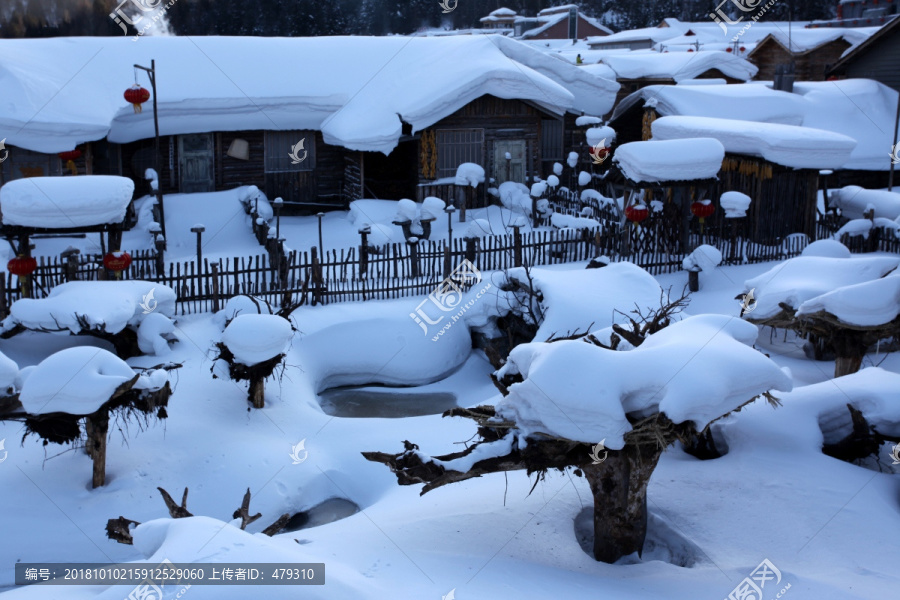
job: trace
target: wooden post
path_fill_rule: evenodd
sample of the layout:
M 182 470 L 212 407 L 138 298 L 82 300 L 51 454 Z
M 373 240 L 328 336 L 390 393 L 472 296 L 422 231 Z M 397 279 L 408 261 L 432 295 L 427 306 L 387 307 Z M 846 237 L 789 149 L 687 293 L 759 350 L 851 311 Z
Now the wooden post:
M 515 226 L 513 227 L 514 233 L 514 267 L 522 267 L 522 242 L 520 228 L 521 227 Z
M 361 240 L 359 264 L 359 276 L 362 278 L 366 277 L 368 266 L 368 243 L 367 239 L 368 235 L 368 231 L 361 231 Z
M 474 264 L 476 259 L 476 250 L 477 238 L 465 238 L 466 242 L 466 248 L 465 253 L 466 259 L 470 262 Z
M 315 247 L 311 247 L 310 252 L 311 258 L 311 262 L 313 290 L 313 296 L 312 305 L 315 306 L 321 301 L 321 292 L 320 288 L 321 280 L 321 276 L 317 248 Z
M 212 308 L 213 312 L 218 312 L 220 309 L 219 271 L 217 262 L 211 265 L 212 277 Z
M 699 271 L 693 269 L 688 272 L 689 278 L 689 289 L 691 292 L 695 292 L 699 291 Z
M 460 213 L 459 216 L 459 222 L 466 222 L 466 208 L 467 194 L 466 190 L 467 186 L 462 187 L 457 185 L 456 187 Z
M 450 276 L 451 270 L 451 249 L 449 241 L 444 247 L 443 256 L 443 278 L 445 279 Z
M 419 241 L 417 237 L 413 236 L 407 242 L 409 246 L 410 256 L 409 254 L 410 262 L 410 277 L 415 278 L 419 276 L 418 244 Z
M 6 289 L 6 274 L 0 274 L 0 319 L 4 319 L 8 314 L 8 309 Z
M 91 422 L 91 431 L 90 436 L 86 442 L 91 445 L 91 454 L 93 461 L 93 465 L 92 488 L 102 487 L 105 483 L 106 445 L 108 430 L 109 416 L 106 412 L 101 413 L 97 413 L 86 418 Z

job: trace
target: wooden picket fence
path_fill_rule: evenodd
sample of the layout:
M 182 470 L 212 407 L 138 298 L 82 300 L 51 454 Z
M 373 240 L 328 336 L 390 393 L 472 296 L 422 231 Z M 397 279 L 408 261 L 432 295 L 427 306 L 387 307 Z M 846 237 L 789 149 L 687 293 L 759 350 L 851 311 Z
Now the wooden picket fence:
M 620 253 L 620 226 L 607 221 L 603 230 L 558 230 L 484 237 L 478 240 L 456 238 L 450 243 L 426 240 L 386 246 L 377 253 L 356 248 L 329 250 L 320 256 L 315 247 L 311 251 L 237 256 L 197 264 L 196 260 L 163 265 L 155 250 L 133 251 L 131 267 L 120 275 L 124 278 L 155 281 L 175 289 L 179 314 L 218 311 L 230 297 L 245 294 L 261 297 L 276 306 L 292 303 L 311 305 L 427 295 L 467 258 L 481 272 L 501 271 L 523 265 L 538 266 L 584 261 L 604 255 L 614 262 L 629 260 L 656 275 L 681 270 L 683 254 L 670 252 L 660 244 L 634 243 L 635 250 L 626 256 Z M 798 255 L 808 243 L 806 236 L 790 236 L 777 245 L 766 245 L 739 238 L 724 238 L 694 233 L 691 238 L 692 245 L 703 243 L 717 247 L 723 253 L 723 264 L 742 264 L 786 259 Z M 75 255 L 66 259 L 39 257 L 37 271 L 32 275 L 33 297 L 46 297 L 56 285 L 68 281 L 97 279 L 105 274 L 100 255 Z M 882 236 L 865 240 L 858 238 L 843 240 L 855 252 L 886 251 L 900 253 L 900 241 Z M 0 314 L 6 315 L 8 306 L 21 296 L 16 277 L 0 278 Z M 651 230 L 637 231 L 630 225 L 632 239 L 652 234 Z M 815 237 L 831 237 L 831 233 L 820 226 Z

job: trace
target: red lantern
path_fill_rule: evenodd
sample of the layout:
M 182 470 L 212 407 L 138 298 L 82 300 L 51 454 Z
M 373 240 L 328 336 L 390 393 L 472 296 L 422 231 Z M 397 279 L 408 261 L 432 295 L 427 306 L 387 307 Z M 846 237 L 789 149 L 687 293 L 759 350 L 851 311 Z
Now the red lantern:
M 27 277 L 37 269 L 37 260 L 33 257 L 20 255 L 12 259 L 8 263 L 7 268 L 9 272 L 19 277 Z
M 118 273 L 127 269 L 130 265 L 132 260 L 130 254 L 120 251 L 118 252 L 111 252 L 105 255 L 103 259 L 103 265 L 109 270 Z
M 688 49 L 687 52 L 694 52 L 694 50 L 692 49 Z
M 642 204 L 636 204 L 625 208 L 625 215 L 627 220 L 636 224 L 639 224 L 649 216 L 649 212 L 646 205 Z
M 742 45 L 739 49 L 739 50 L 741 53 L 745 52 L 746 48 L 743 46 Z
M 65 152 L 58 153 L 59 158 L 64 161 L 73 161 L 79 159 L 82 155 L 81 150 L 77 149 Z
M 726 52 L 730 53 L 734 51 L 733 50 L 731 47 L 727 47 L 726 50 Z
M 144 88 L 137 84 L 124 91 L 124 96 L 125 100 L 133 105 L 134 112 L 139 114 L 142 110 L 142 104 L 150 99 L 150 92 Z
M 700 219 L 701 223 L 707 217 L 709 217 L 713 215 L 715 211 L 715 206 L 710 199 L 694 201 L 691 205 L 691 212 Z

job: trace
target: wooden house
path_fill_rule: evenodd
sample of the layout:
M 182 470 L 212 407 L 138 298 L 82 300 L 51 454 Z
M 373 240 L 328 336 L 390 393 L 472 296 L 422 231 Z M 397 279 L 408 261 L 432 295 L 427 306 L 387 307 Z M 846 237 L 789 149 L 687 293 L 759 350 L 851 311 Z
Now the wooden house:
M 872 79 L 900 92 L 900 63 L 897 59 L 900 54 L 900 18 L 894 18 L 867 39 L 855 47 L 843 57 L 833 63 L 826 74 L 840 79 L 855 78 L 863 78 Z
M 110 50 L 98 54 L 97 63 L 66 85 L 72 97 L 97 98 L 72 109 L 48 87 L 44 122 L 27 122 L 29 106 L 0 117 L 0 139 L 6 136 L 9 155 L 0 168 L 0 182 L 33 175 L 114 174 L 134 179 L 136 196 L 150 192 L 145 170 L 155 167 L 163 194 L 208 192 L 255 184 L 270 198 L 283 197 L 287 211 L 341 208 L 357 198 L 415 198 L 428 188 L 446 187 L 460 162 L 477 162 L 496 183 L 510 179 L 525 182 L 542 173 L 546 158 L 560 159 L 562 121 L 566 112 L 609 110 L 616 86 L 510 39 L 492 40 L 480 35 L 439 38 L 200 38 L 196 45 L 180 37 L 152 39 L 157 68 L 177 64 L 158 93 L 159 152 L 157 156 L 152 103 L 137 112 L 122 100 L 122 88 L 107 75 L 140 61 L 130 41 L 116 38 L 79 38 L 79 52 Z M 0 83 L 17 90 L 34 84 L 16 62 L 59 61 L 66 39 L 32 40 L 27 49 L 17 40 L 0 40 Z M 313 57 L 297 63 L 297 73 L 279 82 L 251 67 L 282 55 Z M 218 75 L 204 80 L 190 73 L 213 68 Z M 57 153 L 75 149 L 78 153 L 61 158 Z M 83 119 L 74 128 L 72 118 Z
M 794 63 L 794 81 L 823 81 L 827 78 L 829 68 L 840 60 L 843 53 L 855 43 L 860 43 L 868 37 L 869 29 L 841 29 L 824 28 L 820 29 L 798 29 L 790 34 L 779 32 L 771 33 L 764 37 L 746 56 L 759 69 L 756 80 L 771 81 L 775 79 L 777 67 Z

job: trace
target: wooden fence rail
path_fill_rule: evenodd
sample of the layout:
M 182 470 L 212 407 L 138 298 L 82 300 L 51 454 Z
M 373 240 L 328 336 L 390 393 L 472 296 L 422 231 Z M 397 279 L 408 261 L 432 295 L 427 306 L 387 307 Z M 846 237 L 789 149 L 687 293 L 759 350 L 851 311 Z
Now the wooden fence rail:
M 132 264 L 120 277 L 160 282 L 175 289 L 180 315 L 219 310 L 229 298 L 243 294 L 257 296 L 277 306 L 289 302 L 310 305 L 427 295 L 467 258 L 480 272 L 500 271 L 523 265 L 536 266 L 585 261 L 604 254 L 614 262 L 628 260 L 656 275 L 681 270 L 683 254 L 669 251 L 663 244 L 638 243 L 627 257 L 619 253 L 621 230 L 616 226 L 598 230 L 557 230 L 484 237 L 476 240 L 456 238 L 449 245 L 444 241 L 392 244 L 375 252 L 373 248 L 363 253 L 362 247 L 328 250 L 320 256 L 315 247 L 311 251 L 267 254 L 203 260 L 200 266 L 195 260 L 168 264 L 162 269 L 155 250 L 132 252 Z M 723 253 L 723 264 L 742 264 L 785 259 L 798 255 L 808 243 L 806 236 L 790 236 L 777 245 L 764 245 L 738 237 L 726 238 L 692 234 L 691 245 L 706 243 L 716 247 Z M 68 281 L 97 279 L 105 274 L 100 255 L 72 255 L 65 258 L 41 256 L 32 279 L 33 297 L 46 297 L 56 285 Z M 900 253 L 900 240 L 872 235 L 869 239 L 853 238 L 843 240 L 853 252 L 883 251 Z M 21 296 L 18 280 L 9 273 L 0 290 L 0 314 L 7 315 L 7 307 Z M 628 232 L 633 238 L 655 234 L 648 229 Z M 833 234 L 820 226 L 816 237 L 829 237 Z

